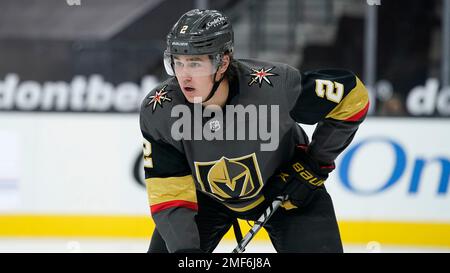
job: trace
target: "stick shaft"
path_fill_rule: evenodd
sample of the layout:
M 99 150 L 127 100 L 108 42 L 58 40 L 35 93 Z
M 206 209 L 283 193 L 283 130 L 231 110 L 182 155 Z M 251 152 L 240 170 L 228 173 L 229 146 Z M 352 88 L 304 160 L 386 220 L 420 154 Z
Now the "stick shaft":
M 256 234 L 265 224 L 278 208 L 287 197 L 282 196 L 278 196 L 258 219 L 253 226 L 249 231 L 244 237 L 241 242 L 239 242 L 235 249 L 231 252 L 234 253 L 241 253 L 245 251 L 245 248 L 248 244 L 253 238 Z

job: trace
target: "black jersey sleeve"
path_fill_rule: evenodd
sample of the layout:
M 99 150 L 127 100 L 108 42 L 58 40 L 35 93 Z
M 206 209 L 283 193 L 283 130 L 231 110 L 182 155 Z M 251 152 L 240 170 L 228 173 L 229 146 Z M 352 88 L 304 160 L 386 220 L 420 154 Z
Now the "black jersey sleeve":
M 287 77 L 287 86 L 289 94 L 299 94 L 290 112 L 291 117 L 298 123 L 311 124 L 317 124 L 309 148 L 310 154 L 317 160 L 322 163 L 327 164 L 333 163 L 336 158 L 351 142 L 359 126 L 366 116 L 369 105 L 368 92 L 364 85 L 353 72 L 347 70 L 329 69 L 308 71 L 301 73 L 292 68 Z
M 159 127 L 164 125 L 160 116 L 154 116 L 153 111 L 148 111 L 144 103 L 141 108 L 140 119 L 140 126 L 143 137 L 143 148 L 145 179 L 151 214 L 156 226 L 156 228 L 161 235 L 165 242 L 169 252 L 174 252 L 187 249 L 200 249 L 200 242 L 198 230 L 195 220 L 198 208 L 197 202 L 195 185 L 192 174 L 185 156 L 182 151 L 173 146 L 166 138 L 171 136 L 164 136 Z

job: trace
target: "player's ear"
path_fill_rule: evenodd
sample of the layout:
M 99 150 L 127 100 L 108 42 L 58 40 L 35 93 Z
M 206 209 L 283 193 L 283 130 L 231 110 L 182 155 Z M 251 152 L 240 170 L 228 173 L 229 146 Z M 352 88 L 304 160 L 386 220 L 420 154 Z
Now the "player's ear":
M 221 74 L 225 73 L 225 72 L 230 64 L 230 56 L 227 54 L 225 54 L 222 58 L 222 62 L 218 70 L 219 73 Z

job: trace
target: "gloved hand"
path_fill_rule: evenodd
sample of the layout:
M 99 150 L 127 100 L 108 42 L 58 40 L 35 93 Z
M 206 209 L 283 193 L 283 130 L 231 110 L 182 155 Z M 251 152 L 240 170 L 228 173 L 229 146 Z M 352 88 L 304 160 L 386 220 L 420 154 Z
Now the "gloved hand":
M 301 145 L 296 147 L 295 154 L 289 163 L 281 167 L 279 171 L 270 179 L 265 192 L 269 199 L 281 194 L 284 195 L 288 195 L 288 199 L 293 206 L 300 207 L 306 207 L 312 199 L 314 191 L 323 185 L 329 174 L 335 168 L 334 163 L 326 165 L 321 165 L 310 156 L 307 151 L 307 146 Z

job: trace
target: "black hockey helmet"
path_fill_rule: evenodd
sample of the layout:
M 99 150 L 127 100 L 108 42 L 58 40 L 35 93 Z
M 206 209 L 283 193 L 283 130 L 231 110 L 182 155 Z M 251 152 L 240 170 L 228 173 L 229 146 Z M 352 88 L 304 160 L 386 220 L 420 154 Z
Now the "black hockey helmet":
M 234 36 L 231 23 L 227 17 L 217 10 L 205 10 L 195 9 L 189 11 L 182 15 L 180 19 L 175 24 L 167 36 L 167 47 L 164 54 L 164 62 L 166 70 L 169 75 L 174 76 L 173 66 L 173 55 L 208 55 L 212 56 L 213 63 L 216 69 L 220 64 L 223 54 L 226 52 L 233 53 Z
M 173 27 L 167 37 L 167 52 L 171 54 L 190 55 L 198 55 L 222 53 L 226 51 L 232 51 L 233 45 L 233 32 L 231 24 L 226 16 L 216 10 L 204 10 L 194 9 L 184 14 Z

